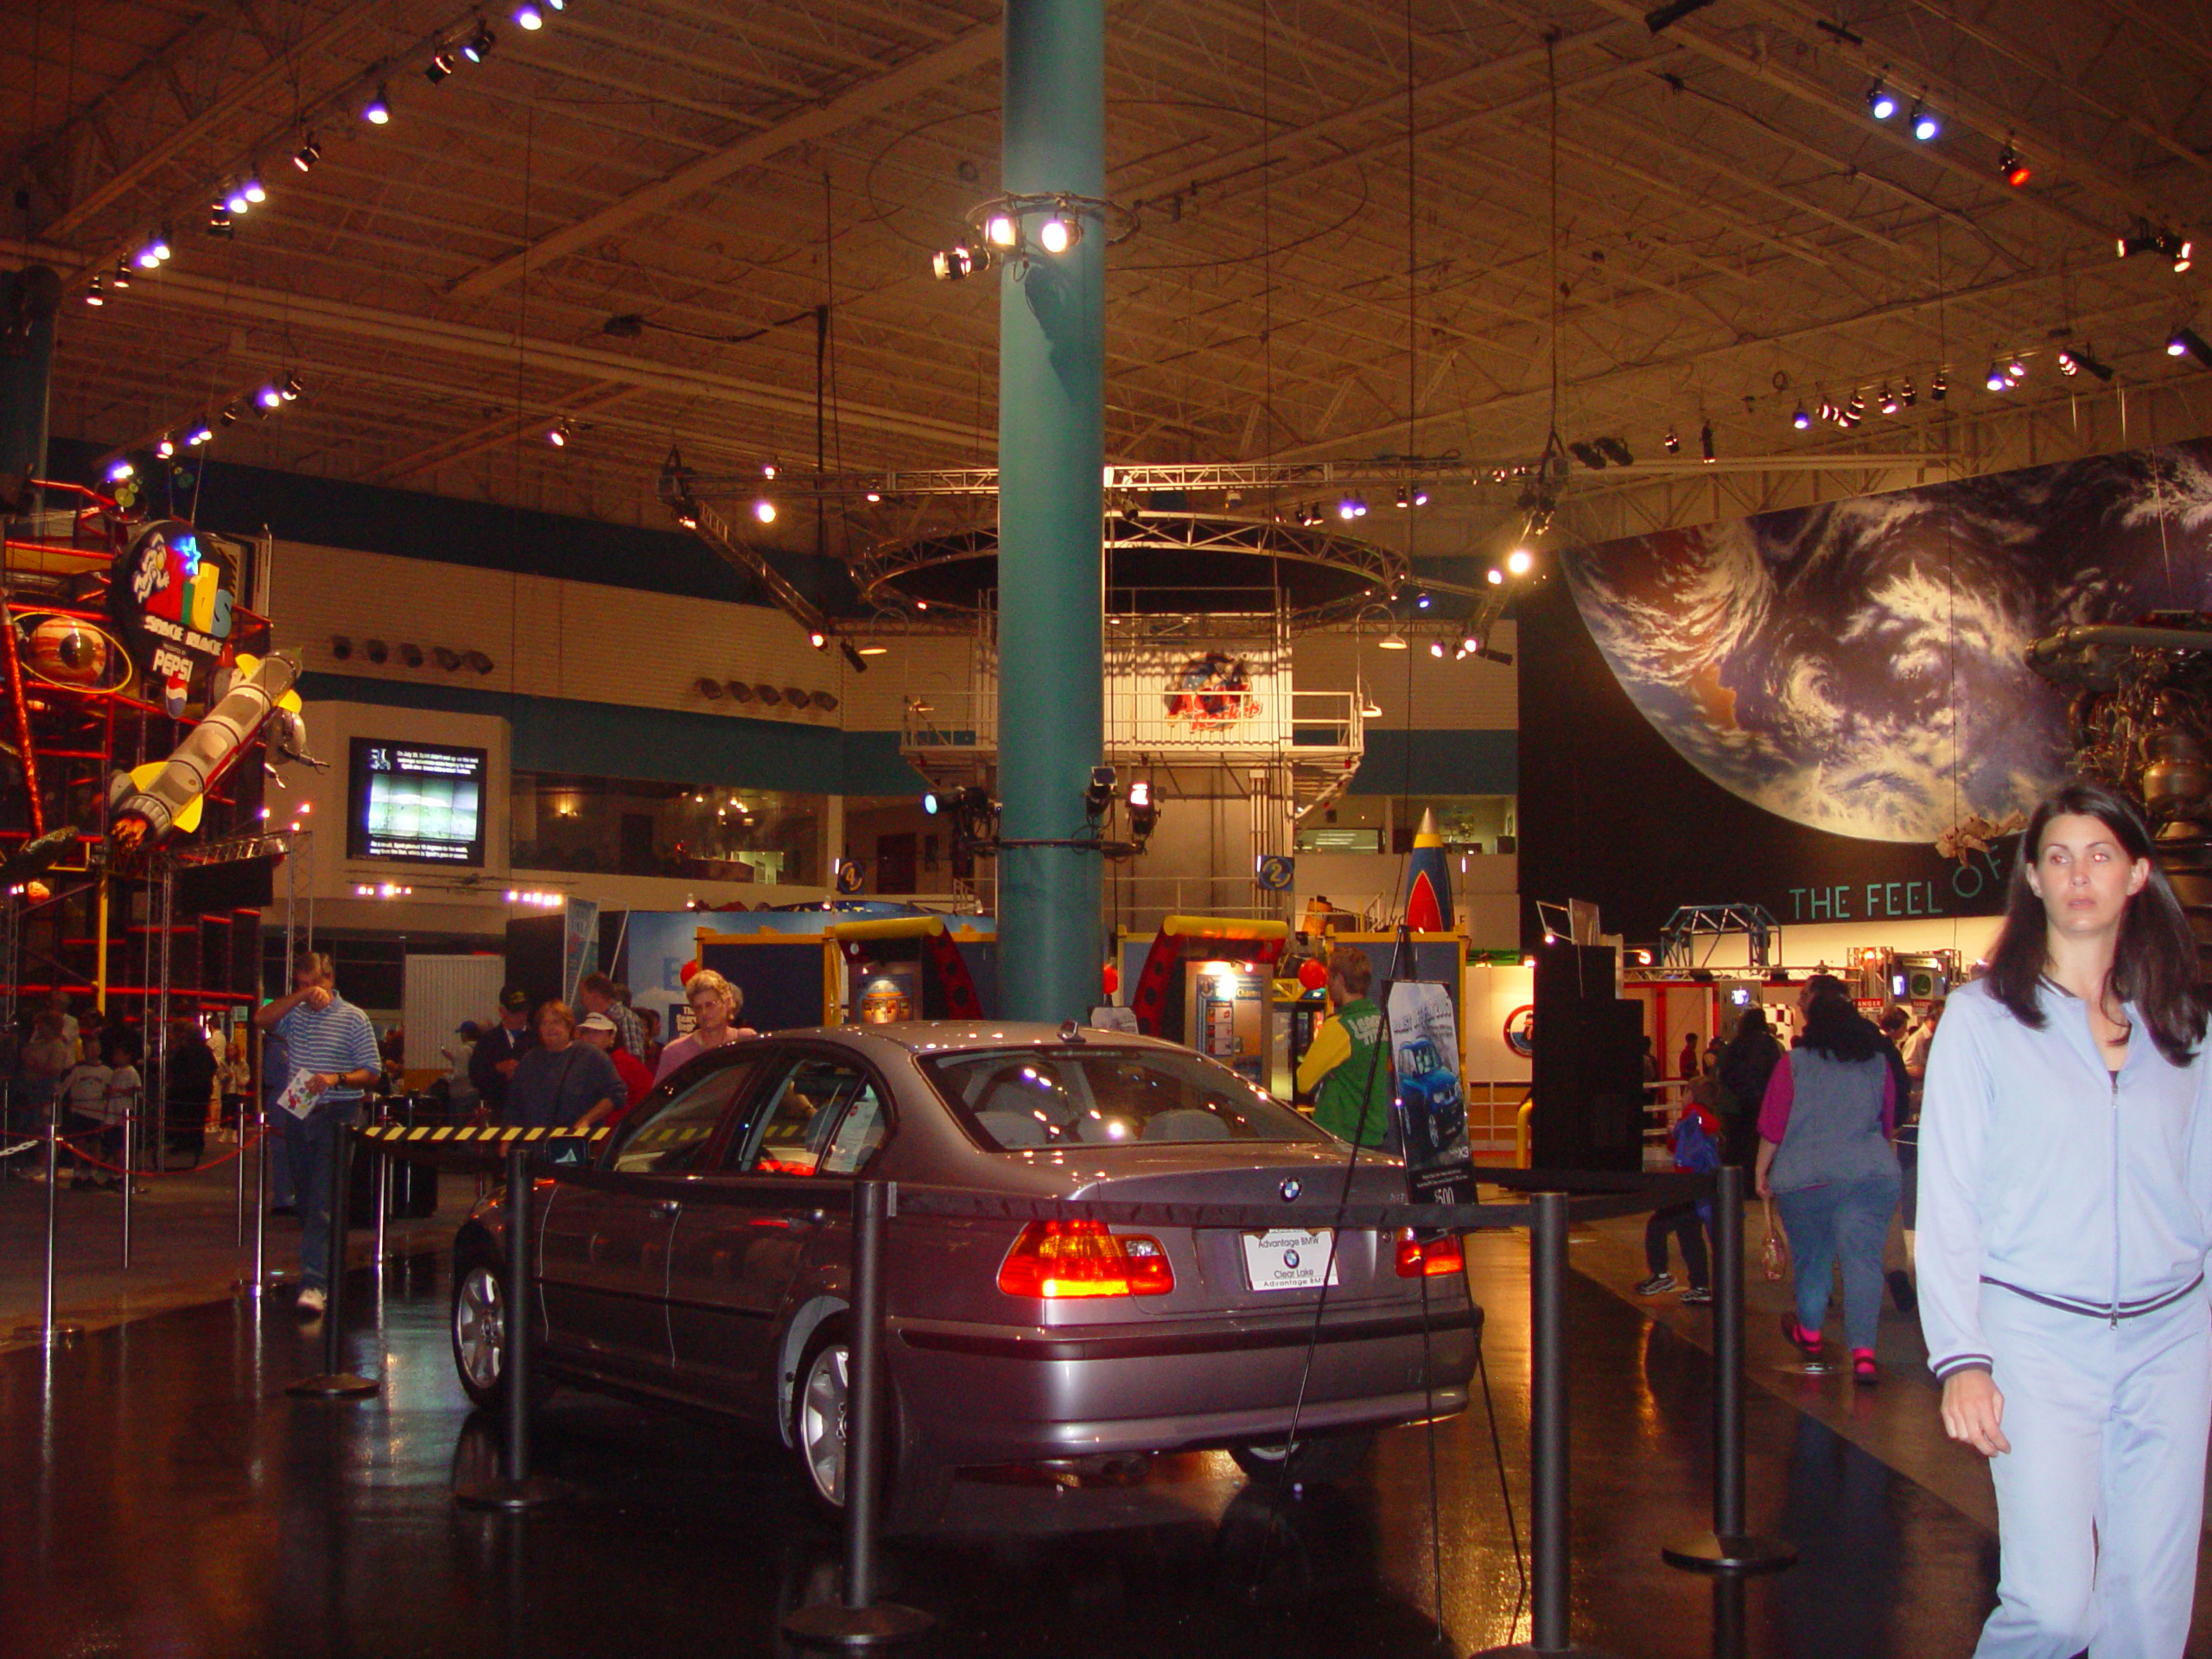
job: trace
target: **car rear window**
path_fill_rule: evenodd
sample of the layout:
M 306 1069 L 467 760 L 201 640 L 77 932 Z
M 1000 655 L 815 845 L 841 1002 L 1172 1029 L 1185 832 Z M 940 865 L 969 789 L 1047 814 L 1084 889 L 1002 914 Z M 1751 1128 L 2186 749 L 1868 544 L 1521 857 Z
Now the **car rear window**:
M 925 1058 L 921 1064 L 941 1095 L 988 1148 L 1006 1151 L 1067 1145 L 1194 1143 L 1217 1141 L 1315 1142 L 1329 1139 L 1299 1113 L 1277 1103 L 1226 1069 L 1196 1057 L 1166 1051 L 1084 1047 L 966 1052 Z

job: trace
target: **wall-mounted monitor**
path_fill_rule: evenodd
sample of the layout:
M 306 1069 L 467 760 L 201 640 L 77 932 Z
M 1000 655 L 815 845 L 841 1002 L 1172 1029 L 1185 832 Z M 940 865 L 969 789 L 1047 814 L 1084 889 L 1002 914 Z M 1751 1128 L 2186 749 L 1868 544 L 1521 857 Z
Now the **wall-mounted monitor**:
M 352 742 L 347 848 L 348 858 L 480 867 L 485 862 L 487 751 L 394 740 L 354 738 Z

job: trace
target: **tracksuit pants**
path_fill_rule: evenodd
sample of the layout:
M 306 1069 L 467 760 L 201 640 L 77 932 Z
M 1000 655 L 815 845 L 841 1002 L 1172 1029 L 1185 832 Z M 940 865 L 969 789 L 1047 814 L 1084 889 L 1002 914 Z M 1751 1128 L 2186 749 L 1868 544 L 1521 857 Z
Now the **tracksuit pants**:
M 2013 1450 L 1990 1459 L 1999 1516 L 1999 1603 L 1982 1630 L 1975 1659 L 2070 1659 L 2086 1648 L 2091 1659 L 2181 1659 L 2190 1629 L 2200 1540 L 2208 1428 L 2212 1420 L 2212 1313 L 2202 1289 L 2158 1312 L 2121 1320 L 2062 1311 L 1985 1283 L 1979 1299 L 1984 1334 L 2004 1404 L 2001 1427 Z

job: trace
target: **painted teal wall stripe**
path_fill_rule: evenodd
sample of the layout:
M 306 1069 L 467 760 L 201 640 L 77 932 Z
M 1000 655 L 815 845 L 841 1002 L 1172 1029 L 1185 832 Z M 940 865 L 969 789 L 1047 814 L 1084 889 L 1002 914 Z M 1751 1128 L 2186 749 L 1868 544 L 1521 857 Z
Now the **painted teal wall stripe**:
M 1356 795 L 1513 795 L 1518 792 L 1518 733 L 1508 730 L 1379 730 L 1370 726 L 1365 729 L 1365 753 L 1348 791 Z M 1408 747 L 1411 751 L 1410 774 L 1408 769 Z

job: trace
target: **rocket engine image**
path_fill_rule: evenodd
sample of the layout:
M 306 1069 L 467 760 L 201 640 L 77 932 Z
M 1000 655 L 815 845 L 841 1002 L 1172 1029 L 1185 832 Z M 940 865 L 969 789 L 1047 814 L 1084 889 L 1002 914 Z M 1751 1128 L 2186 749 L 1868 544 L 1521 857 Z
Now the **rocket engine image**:
M 296 733 L 301 702 L 293 688 L 300 672 L 297 663 L 274 652 L 264 659 L 238 657 L 230 689 L 168 759 L 112 775 L 110 781 L 108 840 L 113 851 L 128 854 L 160 843 L 174 831 L 191 831 L 200 824 L 205 796 L 275 715 L 283 717 L 287 733 Z

